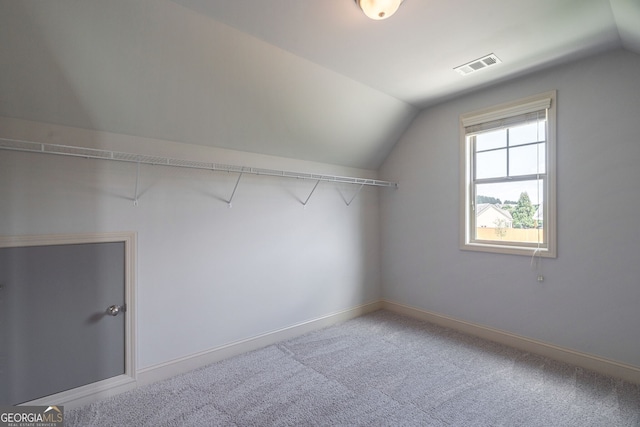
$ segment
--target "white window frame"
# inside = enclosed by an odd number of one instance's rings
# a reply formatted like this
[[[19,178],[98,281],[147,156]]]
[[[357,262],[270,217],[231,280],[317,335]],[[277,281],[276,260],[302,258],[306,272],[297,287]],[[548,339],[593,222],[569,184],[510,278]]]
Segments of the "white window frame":
[[[556,91],[554,90],[515,101],[460,115],[460,248],[465,250],[555,258],[557,254],[556,235],[557,231],[556,208]],[[547,116],[545,172],[543,194],[544,240],[533,245],[517,242],[509,242],[475,239],[475,198],[473,173],[474,161],[473,147],[467,135],[484,125],[491,129],[500,129],[499,121],[508,125],[508,119],[546,109]]]

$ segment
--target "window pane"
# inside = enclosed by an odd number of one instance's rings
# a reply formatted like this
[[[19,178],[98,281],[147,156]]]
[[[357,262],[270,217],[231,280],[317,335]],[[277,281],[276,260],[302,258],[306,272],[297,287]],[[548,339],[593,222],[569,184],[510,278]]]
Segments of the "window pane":
[[[517,147],[509,149],[509,176],[517,176],[535,174],[539,173],[541,174],[545,173],[545,143],[539,143],[539,144]]]
[[[502,149],[498,150],[479,153],[476,154],[475,175],[476,179],[495,178],[506,177],[507,173],[506,159],[507,151],[506,149]]]
[[[503,182],[499,183],[481,184],[476,184],[476,201],[479,203],[481,199],[481,196],[497,199],[499,204],[503,205],[507,204],[516,205],[522,193],[527,193],[532,204],[537,205],[543,200],[543,179],[538,180],[516,181]]]
[[[528,243],[544,243],[543,183],[543,179],[526,181],[485,184],[476,184],[475,225],[475,240],[483,240]]]
[[[512,146],[535,142],[546,140],[546,121],[542,120],[543,121],[533,122],[509,128],[509,145]]]
[[[474,137],[476,138],[475,145],[476,152],[490,149],[506,147],[507,143],[507,132],[505,128],[478,134]]]

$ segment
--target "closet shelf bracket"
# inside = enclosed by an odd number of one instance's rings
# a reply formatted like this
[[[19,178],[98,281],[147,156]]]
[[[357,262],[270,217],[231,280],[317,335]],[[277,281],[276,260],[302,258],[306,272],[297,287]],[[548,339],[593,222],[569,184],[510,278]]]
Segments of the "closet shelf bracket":
[[[233,190],[229,200],[228,203],[229,208],[233,207],[232,206],[232,202],[239,184],[240,180],[241,179],[244,172],[240,172],[240,173],[237,179]]]
[[[133,202],[134,206],[138,206],[138,194],[139,182],[140,166],[140,162],[137,162],[136,171],[136,177],[134,194],[134,198]]]
[[[317,180],[316,183],[310,193],[306,199],[302,204],[303,204],[303,207],[307,207],[306,206],[310,199],[313,194],[318,186],[320,182],[320,180]]]
[[[349,201],[346,201],[346,198],[345,201],[346,205],[349,206],[353,202],[360,192],[364,186],[364,184],[361,184],[360,186],[355,192]]]

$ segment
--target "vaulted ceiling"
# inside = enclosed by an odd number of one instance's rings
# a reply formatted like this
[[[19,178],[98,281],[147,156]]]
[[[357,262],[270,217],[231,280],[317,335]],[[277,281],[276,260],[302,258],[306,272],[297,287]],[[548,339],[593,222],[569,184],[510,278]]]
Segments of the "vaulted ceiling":
[[[610,49],[623,48],[640,54],[640,2],[636,0],[405,0],[396,14],[383,22],[369,20],[352,0],[49,0],[0,0],[0,116],[302,159],[368,169],[377,169],[419,110],[438,102],[540,69]],[[496,54],[503,62],[465,77],[455,72],[453,68],[491,53]]]

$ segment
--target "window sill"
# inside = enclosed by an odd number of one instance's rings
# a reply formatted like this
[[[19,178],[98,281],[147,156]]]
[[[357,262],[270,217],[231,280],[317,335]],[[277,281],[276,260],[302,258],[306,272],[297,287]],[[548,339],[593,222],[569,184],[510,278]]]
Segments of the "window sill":
[[[537,248],[518,246],[494,244],[482,243],[472,242],[474,243],[465,243],[461,245],[460,249],[463,250],[475,251],[502,254],[527,256],[531,257],[535,255],[546,258],[555,258],[557,257],[556,253],[548,248]]]

